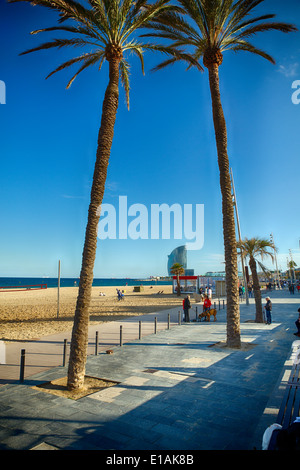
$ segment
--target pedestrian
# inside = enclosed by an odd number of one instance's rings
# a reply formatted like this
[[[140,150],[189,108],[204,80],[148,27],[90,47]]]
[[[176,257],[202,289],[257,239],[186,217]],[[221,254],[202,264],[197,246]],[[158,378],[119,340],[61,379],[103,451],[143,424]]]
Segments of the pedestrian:
[[[203,306],[203,312],[204,312],[208,310],[210,310],[211,304],[211,302],[207,295],[205,295]]]
[[[253,289],[251,283],[248,287],[249,298],[252,298],[252,291]]]
[[[212,297],[212,290],[210,286],[209,285],[208,292],[208,296],[210,300]]]
[[[298,333],[294,333],[294,335],[299,336],[300,336],[300,307],[298,310],[298,314],[299,314],[298,318],[295,323],[296,326],[298,331],[296,332]]]
[[[267,301],[266,305],[264,307],[266,314],[266,324],[271,324],[272,322],[271,311],[272,313],[272,303],[270,297],[266,297],[266,301]]]
[[[184,300],[183,304],[184,312],[184,318],[185,322],[190,322],[189,315],[189,309],[191,308],[190,297],[188,294]]]

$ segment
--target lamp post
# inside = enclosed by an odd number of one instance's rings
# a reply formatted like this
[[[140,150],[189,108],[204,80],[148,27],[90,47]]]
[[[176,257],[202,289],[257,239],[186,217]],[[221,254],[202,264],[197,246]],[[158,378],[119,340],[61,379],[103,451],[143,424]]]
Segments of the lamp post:
[[[237,203],[235,191],[233,176],[232,169],[230,169],[232,187],[233,195],[233,204],[235,208],[236,218],[238,230],[239,239],[240,243],[242,241],[241,234],[239,219]],[[244,257],[241,249],[241,260],[243,276],[245,289],[246,303],[246,305],[249,305],[249,301],[248,288],[245,270],[244,261]]]
[[[270,236],[270,240],[273,245],[275,261],[276,265],[276,269],[278,281],[278,286],[280,290],[281,288],[280,281],[280,277],[278,267],[276,251],[275,246],[273,235],[273,233],[271,233]]]

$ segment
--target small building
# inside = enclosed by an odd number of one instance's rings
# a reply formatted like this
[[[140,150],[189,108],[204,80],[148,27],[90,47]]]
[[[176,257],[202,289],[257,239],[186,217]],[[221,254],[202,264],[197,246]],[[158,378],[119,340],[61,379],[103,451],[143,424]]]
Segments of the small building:
[[[197,293],[197,284],[198,276],[179,276],[179,280],[180,288],[182,294],[192,294]],[[173,276],[173,293],[177,293],[177,276]]]
[[[179,281],[182,294],[196,294],[200,293],[200,289],[204,295],[206,288],[211,288],[214,295],[217,295],[218,297],[226,295],[225,292],[225,277],[222,276],[218,277],[196,276],[179,276]],[[173,293],[177,293],[177,276],[173,276]]]

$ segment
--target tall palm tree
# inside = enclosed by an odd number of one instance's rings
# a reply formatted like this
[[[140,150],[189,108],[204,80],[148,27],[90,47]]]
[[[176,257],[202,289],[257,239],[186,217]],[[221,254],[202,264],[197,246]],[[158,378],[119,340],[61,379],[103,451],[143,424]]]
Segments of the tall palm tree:
[[[253,288],[256,307],[256,316],[255,321],[259,323],[263,322],[263,316],[261,296],[261,292],[259,280],[257,272],[257,264],[267,274],[267,269],[258,258],[260,257],[262,260],[266,257],[270,257],[273,262],[274,256],[272,252],[268,251],[268,249],[276,250],[276,248],[270,240],[255,237],[250,239],[246,238],[237,243],[241,251],[241,256],[249,258],[249,265],[251,270],[252,276]]]
[[[184,274],[185,271],[183,267],[180,263],[174,263],[171,268],[170,270],[171,274],[176,275],[177,281],[177,296],[180,296],[181,294],[181,290],[180,285],[179,276]]]
[[[277,30],[287,33],[297,29],[290,24],[266,21],[274,18],[274,14],[267,14],[253,18],[250,15],[256,7],[265,0],[177,0],[184,14],[189,16],[186,20],[182,14],[169,12],[162,14],[158,21],[152,21],[150,26],[154,31],[144,36],[168,39],[173,47],[183,47],[192,48],[195,60],[203,59],[203,64],[208,70],[210,88],[212,104],[212,110],[220,176],[220,184],[222,197],[223,231],[225,259],[227,302],[227,346],[237,348],[241,347],[240,336],[237,253],[234,215],[229,168],[229,160],[227,152],[227,135],[226,124],[222,106],[219,84],[219,68],[223,60],[224,51],[247,51],[260,56],[274,63],[274,59],[267,53],[251,44],[247,39],[258,33],[271,30]],[[180,55],[174,56],[158,65],[154,70],[161,69],[180,60]],[[186,60],[186,56],[181,59]]]
[[[97,231],[103,197],[118,104],[120,77],[126,91],[127,103],[129,108],[129,65],[123,54],[129,52],[136,54],[139,58],[144,72],[143,53],[145,49],[157,50],[157,48],[133,37],[134,33],[157,14],[170,8],[168,4],[169,0],[158,0],[154,3],[148,4],[146,0],[84,0],[80,3],[74,0],[10,0],[10,2],[26,1],[34,5],[39,5],[57,11],[60,17],[57,26],[40,29],[32,32],[32,34],[57,31],[71,34],[71,38],[64,38],[54,39],[22,53],[72,46],[76,48],[81,47],[86,47],[86,51],[62,64],[49,74],[47,78],[57,72],[75,64],[80,64],[79,68],[66,85],[68,89],[79,73],[88,67],[97,64],[100,69],[105,59],[108,63],[109,69],[109,78],[103,102],[101,122],[98,138],[98,143],[88,215],[83,253],[78,295],[73,326],[68,374],[68,389],[78,389],[83,387],[87,352],[89,312],[93,274],[97,243]],[[163,52],[163,46],[159,50]]]

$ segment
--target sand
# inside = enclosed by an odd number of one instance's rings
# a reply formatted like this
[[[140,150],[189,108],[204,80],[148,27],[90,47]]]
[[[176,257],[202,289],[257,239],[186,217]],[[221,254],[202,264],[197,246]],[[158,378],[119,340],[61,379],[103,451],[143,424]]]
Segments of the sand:
[[[60,302],[59,315],[57,319],[57,288],[51,288],[40,290],[9,292],[0,292],[0,340],[9,341],[20,341],[38,339],[43,336],[72,330],[78,287],[65,287],[60,289]],[[120,320],[130,316],[135,316],[158,311],[178,306],[182,307],[182,297],[178,297],[172,293],[172,286],[145,286],[143,292],[133,292],[133,287],[118,287],[125,290],[125,300],[118,301],[115,287],[93,287],[90,308],[90,320],[93,324],[116,320]],[[100,296],[100,292],[104,292],[106,296]],[[163,294],[156,293],[163,290]]]

